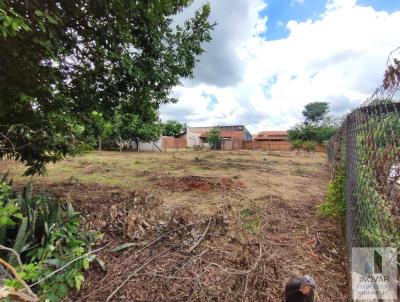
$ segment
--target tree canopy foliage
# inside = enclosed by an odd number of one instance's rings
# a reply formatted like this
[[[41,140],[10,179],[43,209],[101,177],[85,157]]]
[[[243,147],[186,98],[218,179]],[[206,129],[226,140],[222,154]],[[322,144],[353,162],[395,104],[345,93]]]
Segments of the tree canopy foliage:
[[[305,123],[311,123],[316,124],[323,121],[326,117],[329,111],[329,104],[325,102],[312,102],[307,104],[302,112],[302,113],[305,118]]]
[[[116,116],[114,123],[114,130],[113,135],[116,140],[136,140],[137,142],[140,140],[147,142],[153,141],[157,140],[160,136],[162,132],[162,126],[159,122],[147,123],[143,122],[140,116],[134,114],[128,113],[124,113]],[[156,112],[152,113],[156,116]]]
[[[180,84],[180,79],[191,77],[199,55],[203,52],[202,43],[212,40],[210,33],[214,25],[209,23],[210,6],[206,3],[195,13],[194,17],[185,21],[183,25],[173,26],[173,17],[191,4],[190,0],[155,0],[137,1],[73,0],[69,1],[51,0],[25,1],[21,0],[3,0],[0,4],[0,98],[0,158],[8,157],[24,162],[28,167],[27,174],[42,172],[46,163],[56,161],[69,154],[74,154],[76,148],[73,127],[77,123],[89,128],[92,112],[98,112],[107,121],[112,121],[115,115],[128,113],[137,116],[141,123],[155,123],[154,113],[161,104],[178,101],[170,94],[172,87]]]
[[[322,143],[328,140],[335,134],[336,130],[335,121],[331,119],[327,116],[329,112],[329,104],[325,102],[314,102],[308,104],[304,107],[303,114],[305,118],[303,123],[298,124],[288,131],[289,140],[294,141],[298,141],[302,142],[307,141],[312,141]]]
[[[163,125],[163,133],[161,133],[165,136],[176,136],[182,133],[183,130],[185,126],[177,121],[175,120],[167,120]]]
[[[332,126],[319,126],[317,127],[312,125],[304,124],[299,124],[294,127],[288,131],[289,140],[311,141],[315,141],[319,143],[322,143],[330,139],[336,132],[336,128]]]
[[[221,132],[221,131],[220,127],[213,127],[207,134],[207,141],[209,144],[211,149],[217,149],[219,144],[220,144],[221,140],[220,136]]]

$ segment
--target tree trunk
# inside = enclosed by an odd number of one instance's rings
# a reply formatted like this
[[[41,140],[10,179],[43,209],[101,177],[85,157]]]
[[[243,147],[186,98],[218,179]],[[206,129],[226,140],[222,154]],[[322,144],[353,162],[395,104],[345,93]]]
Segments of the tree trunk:
[[[101,152],[102,150],[102,140],[101,136],[98,136],[98,151]]]

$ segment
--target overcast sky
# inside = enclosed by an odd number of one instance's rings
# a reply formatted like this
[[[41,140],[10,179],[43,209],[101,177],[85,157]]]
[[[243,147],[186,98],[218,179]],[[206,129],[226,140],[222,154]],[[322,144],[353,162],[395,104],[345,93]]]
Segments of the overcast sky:
[[[173,93],[180,99],[178,103],[163,106],[160,111],[161,120],[175,119],[193,126],[244,124],[253,133],[265,130],[285,130],[302,120],[301,110],[310,101],[326,101],[330,104],[332,115],[340,115],[357,106],[381,84],[388,54],[400,44],[398,29],[400,28],[400,0],[211,0],[211,20],[218,23],[213,33],[213,41],[205,46],[206,52],[201,56],[193,80],[184,80],[184,85],[176,88]],[[194,4],[177,18],[176,22],[180,22],[191,15],[204,1],[195,0]]]

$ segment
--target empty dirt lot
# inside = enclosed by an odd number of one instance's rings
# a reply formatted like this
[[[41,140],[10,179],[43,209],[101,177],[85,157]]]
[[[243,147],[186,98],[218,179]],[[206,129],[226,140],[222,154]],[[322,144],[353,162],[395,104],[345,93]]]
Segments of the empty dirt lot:
[[[329,172],[325,154],[319,153],[308,155],[295,152],[264,152],[252,151],[220,152],[203,151],[168,153],[124,153],[112,152],[92,153],[49,166],[47,176],[34,179],[38,187],[43,185],[57,197],[72,199],[74,206],[86,217],[86,228],[100,230],[104,235],[94,248],[106,246],[98,255],[100,261],[94,261],[87,274],[84,288],[78,293],[71,293],[70,299],[84,301],[153,301],[282,301],[282,287],[292,274],[309,274],[315,278],[318,289],[316,301],[327,302],[349,301],[339,222],[317,216],[316,206],[324,201]],[[10,169],[15,181],[21,183],[26,180],[20,176],[23,167],[0,161],[0,173]]]

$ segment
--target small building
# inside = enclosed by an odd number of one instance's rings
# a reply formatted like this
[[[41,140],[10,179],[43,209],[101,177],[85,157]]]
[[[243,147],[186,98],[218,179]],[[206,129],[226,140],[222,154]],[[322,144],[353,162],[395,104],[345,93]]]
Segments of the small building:
[[[249,132],[244,125],[234,125],[230,126],[221,126],[199,127],[187,127],[187,146],[193,148],[198,146],[203,147],[209,147],[207,140],[208,133],[215,127],[217,127],[221,130],[220,135],[221,140],[221,144],[220,148],[224,150],[238,150],[243,148],[243,141],[252,141],[252,136]]]
[[[256,141],[288,141],[288,132],[286,131],[262,131],[253,139]]]

